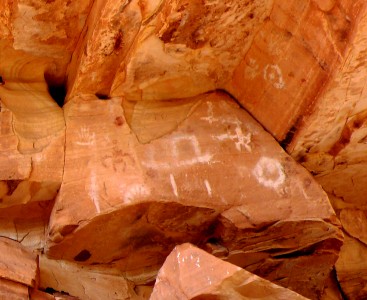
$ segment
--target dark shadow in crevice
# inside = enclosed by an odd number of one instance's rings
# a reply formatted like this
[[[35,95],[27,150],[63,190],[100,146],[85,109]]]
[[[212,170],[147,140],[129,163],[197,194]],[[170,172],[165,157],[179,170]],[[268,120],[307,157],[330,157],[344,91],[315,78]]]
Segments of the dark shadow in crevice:
[[[286,152],[287,150],[288,145],[290,145],[298,128],[297,124],[299,123],[297,121],[295,126],[294,124],[289,130],[286,135],[284,139],[279,142],[280,145]]]
[[[65,78],[61,77],[57,77],[51,74],[47,73],[46,72],[44,77],[48,87],[48,91],[50,95],[54,100],[57,104],[58,106],[62,108],[65,102],[65,99],[67,94],[67,90]]]
[[[71,295],[67,292],[63,291],[58,291],[51,287],[46,287],[48,288],[44,289],[44,292],[51,295],[56,296],[69,296]],[[58,297],[57,299],[59,299]]]
[[[64,104],[66,95],[67,93],[66,87],[63,83],[63,85],[48,85],[48,89],[49,93],[58,105],[58,106],[62,108]]]
[[[96,93],[95,95],[98,99],[103,100],[107,100],[111,98],[106,94],[100,93]]]
[[[337,286],[338,290],[339,291],[341,295],[343,300],[348,298],[343,289],[342,288],[342,287],[338,279],[337,273],[334,265],[333,271],[332,269],[331,275],[333,279]]]
[[[44,291],[44,292],[52,295],[53,294],[56,292],[57,292],[57,291],[50,287],[47,287]]]

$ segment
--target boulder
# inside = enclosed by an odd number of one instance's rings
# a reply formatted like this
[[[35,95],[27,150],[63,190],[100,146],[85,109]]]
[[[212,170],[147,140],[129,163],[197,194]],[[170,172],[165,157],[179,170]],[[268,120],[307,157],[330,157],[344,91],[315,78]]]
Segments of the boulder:
[[[306,300],[306,298],[290,290],[281,287],[259,277],[247,271],[229,263],[221,260],[190,244],[186,243],[175,247],[164,263],[158,274],[154,288],[150,300],[170,299],[174,300],[199,299],[221,299],[225,300],[236,299],[244,299],[279,300],[283,299]]]

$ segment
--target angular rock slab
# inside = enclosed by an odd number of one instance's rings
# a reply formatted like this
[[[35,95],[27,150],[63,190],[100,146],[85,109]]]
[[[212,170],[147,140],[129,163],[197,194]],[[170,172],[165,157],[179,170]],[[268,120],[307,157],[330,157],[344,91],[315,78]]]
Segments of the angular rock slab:
[[[367,250],[367,246],[356,239],[352,238],[346,234],[345,236],[345,240],[340,252],[340,256],[335,266],[337,274],[337,277],[344,294],[350,299],[366,299],[367,295],[366,287],[367,275],[367,264],[366,260]]]
[[[232,264],[225,262],[190,244],[186,243],[175,247],[168,257],[160,270],[150,300],[170,299],[174,300],[199,299],[254,299],[271,300],[284,299],[305,300],[308,299],[292,291],[276,285]]]
[[[30,300],[55,300],[55,297],[50,294],[37,290],[32,290],[30,293]]]
[[[22,284],[26,286],[33,287],[36,285],[36,281],[38,278],[38,269],[37,256],[32,253],[17,242],[6,238],[0,237],[0,251],[1,255],[0,262],[1,260],[0,269],[0,278]]]
[[[158,269],[175,245],[187,242],[203,246],[221,244],[225,254],[232,258],[238,253],[246,256],[246,262],[252,261],[256,266],[255,271],[276,280],[287,287],[289,274],[295,278],[291,286],[296,289],[309,290],[313,297],[322,291],[323,283],[336,259],[342,238],[334,213],[324,192],[308,173],[288,156],[271,136],[267,133],[244,111],[227,96],[218,92],[192,98],[192,107],[186,119],[177,125],[175,130],[142,145],[127,125],[119,98],[103,101],[91,96],[82,96],[76,101],[69,101],[65,108],[66,124],[66,150],[64,180],[51,216],[46,253],[53,258],[70,260],[87,264],[96,263],[113,263],[130,279],[136,283],[152,281]],[[317,275],[310,286],[304,285],[304,274],[309,271],[308,266],[313,259],[320,265],[313,269],[309,276]],[[286,263],[299,257],[301,261],[288,267]],[[274,270],[275,265],[282,268],[279,277]],[[160,120],[166,116],[157,112],[155,117]],[[241,258],[238,264],[244,264]]]
[[[0,299],[13,300],[28,300],[29,298],[29,287],[20,283],[0,278]]]
[[[363,244],[367,245],[367,218],[366,211],[358,209],[347,208],[341,210],[340,215],[340,220],[342,224],[344,230],[351,236],[357,239],[363,243]]]
[[[37,288],[38,279],[39,273],[37,256],[15,241],[4,237],[0,237],[0,299],[21,300],[29,299],[29,288]]]
[[[95,300],[106,299],[134,299],[136,295],[133,289],[134,287],[132,283],[127,281],[124,277],[119,274],[113,274],[113,270],[101,270],[97,268],[93,268],[83,267],[74,263],[64,261],[52,260],[46,258],[45,256],[41,255],[39,260],[40,274],[40,288],[44,289],[51,288],[56,291],[62,291],[76,297],[83,299]]]
[[[32,250],[41,250],[44,248],[48,223],[50,215],[54,202],[55,201],[37,201],[22,205],[18,205],[0,209],[0,236],[9,238],[19,242],[24,246]]]

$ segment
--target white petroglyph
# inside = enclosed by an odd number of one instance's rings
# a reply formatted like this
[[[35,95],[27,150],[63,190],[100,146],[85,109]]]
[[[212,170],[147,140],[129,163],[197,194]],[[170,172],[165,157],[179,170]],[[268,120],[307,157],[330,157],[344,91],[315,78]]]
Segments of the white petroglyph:
[[[219,118],[215,118],[214,116],[213,105],[211,102],[207,102],[208,108],[208,114],[207,112],[208,116],[207,117],[203,117],[199,119],[206,121],[210,124],[212,124],[216,122],[219,122],[220,120]]]
[[[78,133],[78,141],[75,143],[82,146],[91,146],[95,144],[95,133],[90,133],[90,129],[84,126],[83,126]]]
[[[264,69],[264,79],[268,81],[277,89],[283,89],[285,86],[285,81],[284,83],[282,72],[279,66],[274,64],[268,64]]]
[[[170,145],[167,145],[167,149],[169,149],[172,154],[174,161],[170,162],[165,156],[162,156],[162,153],[152,149],[146,153],[146,160],[142,160],[142,164],[146,167],[154,168],[169,169],[173,167],[187,167],[198,164],[209,163],[214,155],[206,152],[203,152],[199,144],[197,137],[193,135],[179,135],[177,136],[173,136],[169,141]],[[185,150],[182,150],[180,146],[185,146]]]
[[[229,125],[227,124],[236,125],[240,125],[242,124],[240,120],[238,120],[238,118],[232,116],[228,117],[219,116],[218,118],[214,116],[214,114],[213,103],[208,101],[206,103],[208,107],[207,115],[209,116],[205,117],[203,117],[199,119],[207,122],[212,125],[212,124],[217,123],[224,124]]]
[[[258,162],[254,168],[253,173],[256,177],[258,179],[259,183],[266,187],[268,187],[276,189],[283,185],[285,181],[286,177],[282,166],[280,162],[272,158],[266,157],[262,157]]]
[[[122,184],[119,189],[121,194],[123,197],[124,203],[130,203],[135,199],[140,198],[145,196],[149,196],[151,192],[149,188],[145,184],[139,183],[135,183],[137,184]]]
[[[253,79],[258,76],[260,72],[260,68],[256,60],[252,58],[250,58],[246,67],[245,68],[244,73],[245,71],[245,78],[252,79]]]
[[[92,200],[97,212],[99,213],[101,212],[100,207],[100,197],[99,193],[100,191],[99,186],[97,181],[97,177],[95,171],[92,171],[90,178],[90,183],[88,188],[88,192],[89,196]]]
[[[212,197],[212,190],[209,182],[206,178],[204,181],[205,186],[207,190],[208,196],[211,197]]]
[[[237,150],[241,152],[243,147],[250,152],[252,151],[251,146],[251,137],[252,137],[251,133],[244,134],[242,128],[242,123],[239,119],[235,117],[225,118],[218,118],[214,117],[213,106],[212,102],[207,102],[208,108],[207,117],[202,118],[200,119],[206,121],[211,125],[214,123],[219,123],[223,125],[234,125],[236,126],[233,132],[215,136],[213,134],[212,138],[220,141],[229,140],[233,141]]]
[[[241,127],[238,124],[235,129],[233,134],[224,134],[216,136],[213,136],[213,138],[222,141],[229,140],[234,142],[235,146],[238,151],[242,151],[242,148],[244,148],[249,152],[253,151],[252,150],[251,145],[251,137],[252,137],[251,133],[244,134]]]
[[[174,177],[173,174],[170,174],[170,180],[173,192],[177,198],[179,196],[178,193],[177,185]]]

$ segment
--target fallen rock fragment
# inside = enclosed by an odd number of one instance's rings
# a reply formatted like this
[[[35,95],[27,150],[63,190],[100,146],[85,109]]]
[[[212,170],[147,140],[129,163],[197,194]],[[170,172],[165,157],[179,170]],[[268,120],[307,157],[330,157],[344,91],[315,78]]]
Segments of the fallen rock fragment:
[[[170,299],[174,300],[199,299],[254,299],[271,300],[284,299],[305,300],[308,299],[292,291],[276,285],[232,264],[225,262],[190,244],[183,244],[174,248],[159,271],[152,295],[150,299],[155,300]]]
[[[38,271],[37,256],[33,254],[28,250],[22,246],[17,242],[6,238],[0,237],[0,251],[1,255],[0,274],[0,278],[7,280],[12,281],[31,287],[35,286],[38,275]]]
[[[87,267],[64,261],[51,260],[41,255],[39,263],[40,271],[40,288],[45,289],[50,288],[56,291],[62,291],[83,300],[120,299],[139,299],[134,291],[134,285],[126,280],[122,275],[117,273],[113,268],[98,269],[98,267]]]
[[[39,273],[37,256],[23,246],[19,243],[8,238],[0,237],[0,254],[1,252],[0,261],[0,299],[19,300],[29,299],[29,288],[37,288],[39,277]]]
[[[227,260],[247,270],[282,286],[287,287],[295,291],[312,299],[319,299],[323,291],[325,281],[328,277],[337,258],[341,244],[342,237],[341,233],[334,230],[332,225],[320,220],[304,220],[280,221],[257,230],[241,229],[241,223],[233,224],[223,217],[225,233],[217,234],[225,237],[216,241],[230,249]],[[235,233],[238,238],[234,237],[234,231]]]
[[[16,282],[13,281],[0,278],[0,299],[13,300],[28,300],[29,298],[29,289],[26,285]]]

